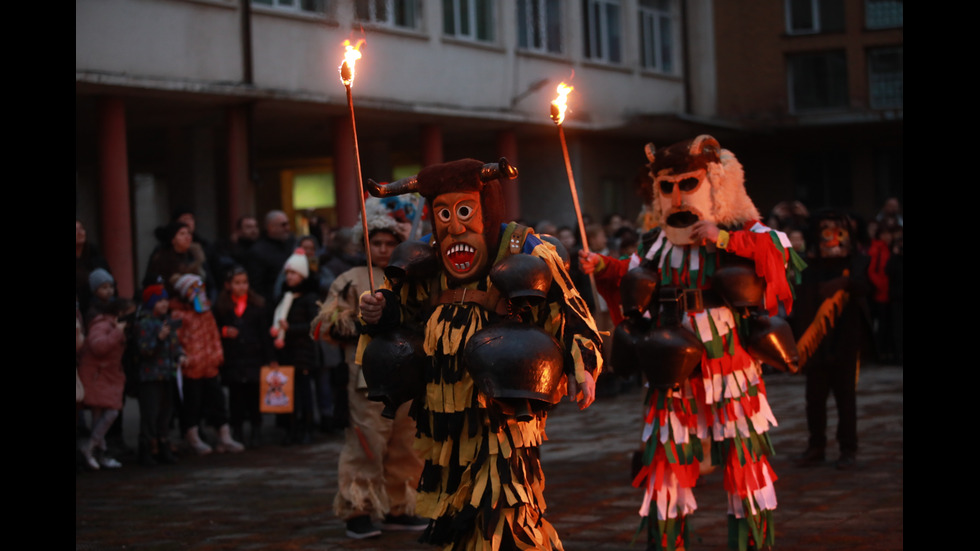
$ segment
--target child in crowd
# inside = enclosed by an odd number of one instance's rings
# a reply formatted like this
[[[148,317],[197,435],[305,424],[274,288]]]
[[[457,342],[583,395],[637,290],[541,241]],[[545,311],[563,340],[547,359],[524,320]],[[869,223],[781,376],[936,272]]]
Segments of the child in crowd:
[[[138,345],[140,356],[138,371],[138,397],[140,413],[139,459],[143,465],[152,466],[159,462],[171,464],[177,462],[167,437],[173,412],[173,388],[177,370],[186,360],[177,335],[178,323],[169,317],[170,302],[163,283],[156,283],[145,288],[142,296],[143,304],[138,321]]]
[[[264,299],[250,288],[246,270],[239,265],[228,272],[222,293],[218,297],[215,309],[215,317],[220,329],[225,362],[221,370],[222,383],[229,388],[229,409],[233,438],[245,442],[248,447],[257,447],[262,423],[262,414],[259,407],[260,379],[261,366],[269,364],[276,365],[276,356],[268,330],[268,317]],[[250,424],[250,431],[247,439],[243,438],[243,423],[247,420]]]
[[[227,452],[236,453],[244,450],[243,446],[232,438],[223,390],[219,381],[219,369],[224,360],[219,331],[206,294],[206,290],[201,277],[195,274],[184,274],[176,280],[174,287],[179,296],[171,303],[172,317],[182,322],[176,331],[187,360],[182,367],[182,398],[180,418],[186,441],[197,454],[206,455],[212,453],[212,447],[202,439],[199,431],[202,418],[218,429],[218,443],[215,449],[220,453]]]
[[[109,306],[115,296],[116,291],[114,278],[108,271],[102,268],[97,268],[90,273],[89,278],[89,285],[92,295],[88,310],[84,313],[86,325],[91,322],[94,317],[104,312]]]
[[[106,453],[105,435],[122,410],[125,379],[122,364],[122,358],[126,345],[125,322],[117,321],[119,317],[126,315],[136,307],[131,300],[118,299],[100,307],[102,311],[89,322],[78,371],[79,376],[85,390],[84,405],[92,411],[92,426],[90,438],[82,444],[81,451],[88,467],[94,470],[101,468],[120,468],[121,464]],[[97,292],[92,304],[99,300]]]
[[[283,268],[285,282],[281,299],[274,312],[270,333],[275,339],[274,344],[280,364],[294,366],[294,408],[292,414],[285,414],[279,419],[288,431],[283,445],[295,443],[306,444],[312,442],[314,401],[312,383],[320,367],[317,344],[310,338],[311,321],[317,316],[318,281],[310,275],[309,263],[303,248],[298,248],[287,260]]]

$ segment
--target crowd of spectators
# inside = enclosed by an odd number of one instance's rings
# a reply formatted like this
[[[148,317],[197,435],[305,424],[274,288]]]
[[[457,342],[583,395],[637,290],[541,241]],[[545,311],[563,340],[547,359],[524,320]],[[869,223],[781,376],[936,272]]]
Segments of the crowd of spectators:
[[[194,211],[178,207],[167,223],[154,230],[157,243],[146,262],[141,283],[134,297],[119,297],[110,265],[88,238],[83,221],[76,221],[76,464],[86,469],[119,468],[118,456],[138,454],[139,462],[149,465],[176,461],[180,450],[201,454],[238,451],[263,444],[259,392],[261,367],[294,366],[293,412],[274,416],[284,445],[309,444],[316,433],[334,433],[346,426],[346,363],[341,349],[335,344],[310,340],[309,322],[338,274],[365,263],[365,256],[347,228],[297,237],[285,212],[273,209],[262,218],[242,216],[229,239],[210,241],[197,232]],[[126,399],[139,399],[141,419],[138,451],[127,446],[122,436],[121,416]]]
[[[313,342],[305,335],[317,301],[323,301],[336,278],[352,268],[366,264],[362,245],[349,228],[327,228],[321,219],[310,224],[314,235],[295,236],[286,212],[274,209],[261,218],[246,215],[237,221],[231,237],[211,242],[197,232],[194,211],[179,207],[155,233],[158,242],[147,262],[141,287],[134,297],[118,297],[110,266],[87,237],[84,224],[76,219],[76,370],[76,432],[80,439],[78,463],[90,469],[119,467],[112,454],[134,453],[122,440],[120,417],[125,399],[141,397],[140,389],[152,378],[145,390],[150,408],[144,413],[158,418],[162,407],[166,419],[143,422],[140,455],[162,463],[174,460],[182,444],[165,436],[176,430],[192,451],[211,449],[237,451],[239,442],[248,447],[263,445],[261,437],[262,415],[257,409],[260,366],[300,364],[295,398],[299,409],[276,419],[285,445],[310,443],[315,433],[336,433],[348,424],[347,363],[343,348],[327,341]],[[902,364],[904,221],[898,199],[891,198],[870,221],[851,213],[855,251],[870,257],[869,281],[876,361]],[[176,336],[183,327],[171,310],[209,311],[214,303],[215,337],[223,346],[218,375],[207,392],[222,390],[222,402],[188,416],[184,410],[186,379],[187,360]],[[592,292],[588,276],[582,274],[575,260],[582,245],[580,228],[542,221],[534,225],[537,232],[552,237],[563,251],[573,280],[592,309],[602,330],[611,331],[620,316]],[[585,214],[583,220],[590,250],[622,259],[634,253],[646,228],[614,212],[597,221]],[[815,247],[807,241],[810,212],[800,201],[787,201],[774,206],[765,223],[788,234],[800,256],[812,255]],[[116,370],[126,382],[110,389],[113,399],[105,399],[105,389],[86,388],[85,380],[97,364],[99,370]],[[140,377],[148,362],[175,374],[168,379]],[[176,284],[184,276],[191,276],[201,296],[191,299]],[[606,375],[598,384],[599,396],[617,393],[620,383]],[[173,348],[166,358],[152,356],[161,341]],[[283,313],[284,296],[294,297],[304,313],[288,304]],[[208,419],[218,419],[213,433],[200,424]],[[276,343],[277,330],[285,326],[283,335],[294,335]],[[303,278],[287,278],[290,270]]]

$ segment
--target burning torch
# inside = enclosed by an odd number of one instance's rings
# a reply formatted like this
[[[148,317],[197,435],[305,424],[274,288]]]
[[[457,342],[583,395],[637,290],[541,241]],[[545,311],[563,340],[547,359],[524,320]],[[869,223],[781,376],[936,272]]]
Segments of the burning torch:
[[[557,98],[551,102],[550,115],[557,128],[562,149],[568,181],[576,215],[583,248],[586,254],[590,253],[586,232],[569,155],[562,124],[564,119],[567,106],[567,96],[575,88],[562,82],[557,87]],[[594,274],[589,274],[591,288],[594,298],[599,299]]]
[[[354,81],[356,61],[362,57],[359,49],[364,42],[362,38],[353,47],[348,39],[344,41],[345,52],[343,61],[339,68],[341,81],[345,87],[353,138],[356,171],[359,193],[360,208],[363,233],[364,247],[366,258],[369,278],[370,292],[374,294],[375,286],[366,213],[362,175],[360,163],[358,142],[351,89]]]

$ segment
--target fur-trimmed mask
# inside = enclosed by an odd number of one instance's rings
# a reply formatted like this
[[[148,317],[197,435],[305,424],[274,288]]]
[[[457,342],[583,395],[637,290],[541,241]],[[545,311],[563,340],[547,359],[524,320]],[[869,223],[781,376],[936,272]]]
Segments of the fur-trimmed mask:
[[[708,135],[701,135],[696,138],[656,150],[651,142],[645,148],[650,176],[653,181],[653,217],[656,225],[662,228],[667,238],[676,245],[692,244],[691,231],[694,224],[701,220],[709,220],[720,226],[736,226],[759,217],[758,211],[745,191],[742,166],[731,152],[721,148],[717,140]]]

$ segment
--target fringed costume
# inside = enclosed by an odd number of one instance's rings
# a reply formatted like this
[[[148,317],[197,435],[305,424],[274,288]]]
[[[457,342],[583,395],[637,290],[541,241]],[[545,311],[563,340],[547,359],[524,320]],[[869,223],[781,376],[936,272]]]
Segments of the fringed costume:
[[[777,506],[773,483],[777,479],[766,457],[773,452],[767,430],[777,422],[769,407],[759,365],[743,347],[745,323],[737,311],[723,306],[688,313],[684,323],[706,346],[699,371],[677,390],[650,390],[646,403],[643,468],[633,483],[646,491],[640,515],[651,542],[660,541],[663,548],[673,549],[686,538],[686,517],[698,507],[691,491],[697,482],[700,461],[704,459],[701,440],[711,438],[711,462],[724,468],[724,485],[728,494],[729,536],[731,547],[745,549],[750,536],[757,546],[773,545],[772,512]],[[657,271],[662,286],[678,286],[689,289],[709,289],[713,274],[732,254],[755,260],[758,273],[767,281],[767,303],[771,314],[777,314],[780,301],[788,311],[794,298],[785,273],[792,258],[798,260],[785,235],[751,221],[742,231],[732,231],[727,253],[714,246],[673,246],[661,232],[640,262],[635,256],[634,263]],[[651,518],[650,507],[656,507],[656,522]]]
[[[651,385],[646,401],[641,466],[633,485],[644,490],[640,532],[645,532],[651,548],[672,550],[686,545],[688,533],[687,517],[698,508],[693,492],[704,460],[723,468],[729,515],[729,547],[742,550],[774,545],[773,512],[777,504],[773,483],[777,478],[766,457],[774,452],[767,431],[777,423],[767,401],[759,361],[748,351],[750,316],[766,318],[791,311],[794,294],[787,275],[791,267],[798,273],[806,264],[792,251],[788,237],[757,222],[758,212],[744,191],[741,165],[709,135],[654,151],[652,144],[646,146],[654,197],[653,209],[656,228],[644,237],[641,252],[624,261],[603,257],[592,260],[600,293],[618,287],[631,269],[638,269],[657,285],[661,296],[682,296],[678,331],[704,346],[693,373],[667,384]],[[758,294],[753,308],[765,307],[765,311],[750,311],[748,306],[734,307],[730,289],[712,288],[716,273],[728,267],[740,269]],[[644,316],[664,328],[664,311],[654,304],[632,311],[631,316]],[[636,360],[650,362],[648,375],[663,368],[647,357]]]
[[[471,336],[500,319],[499,292],[487,277],[450,289],[446,275],[442,273],[424,284],[406,285],[400,290],[402,320],[418,320],[425,325],[424,352],[432,361],[425,371],[425,396],[415,401],[413,411],[417,426],[416,449],[425,461],[418,489],[417,514],[433,519],[422,540],[452,549],[563,549],[553,526],[545,519],[544,480],[538,448],[545,439],[546,408],[535,410],[533,420],[523,422],[503,414],[475,389],[473,379],[464,367],[463,351]],[[581,377],[585,370],[597,377],[601,368],[600,340],[587,306],[571,282],[554,247],[513,222],[501,228],[501,245],[494,264],[511,254],[531,254],[546,261],[554,279],[546,302],[533,310],[531,322],[555,337],[565,350],[567,375]]]

